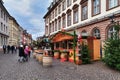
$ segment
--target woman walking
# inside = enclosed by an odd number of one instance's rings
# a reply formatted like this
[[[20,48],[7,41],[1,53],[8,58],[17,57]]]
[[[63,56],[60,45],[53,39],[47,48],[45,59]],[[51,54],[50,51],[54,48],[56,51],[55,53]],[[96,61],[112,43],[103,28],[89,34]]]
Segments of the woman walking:
[[[27,45],[24,50],[25,56],[26,61],[28,61],[29,49]]]

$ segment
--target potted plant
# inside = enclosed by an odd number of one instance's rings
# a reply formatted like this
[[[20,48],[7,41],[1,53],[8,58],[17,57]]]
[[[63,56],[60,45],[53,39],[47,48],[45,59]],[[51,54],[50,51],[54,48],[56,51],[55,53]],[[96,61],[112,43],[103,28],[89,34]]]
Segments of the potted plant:
[[[54,54],[54,58],[56,59],[60,59],[60,50],[53,50]]]
[[[67,61],[68,61],[69,57],[69,51],[65,50],[59,52],[61,52],[61,60],[62,62]]]

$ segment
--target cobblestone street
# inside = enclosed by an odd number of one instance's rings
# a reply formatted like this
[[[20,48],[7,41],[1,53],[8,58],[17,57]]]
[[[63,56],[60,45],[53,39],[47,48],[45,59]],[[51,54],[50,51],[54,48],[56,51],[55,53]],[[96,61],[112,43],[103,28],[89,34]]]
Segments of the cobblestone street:
[[[120,80],[120,73],[118,71],[112,70],[105,66],[102,62],[98,61],[99,62],[94,62],[93,64],[83,65],[75,65],[74,63],[66,62],[61,63],[59,60],[55,60],[54,58],[53,66],[48,68],[47,67],[43,67],[42,64],[37,61],[31,57],[29,61],[24,63],[19,63],[18,60],[18,55],[16,54],[4,54],[0,53],[0,80]]]

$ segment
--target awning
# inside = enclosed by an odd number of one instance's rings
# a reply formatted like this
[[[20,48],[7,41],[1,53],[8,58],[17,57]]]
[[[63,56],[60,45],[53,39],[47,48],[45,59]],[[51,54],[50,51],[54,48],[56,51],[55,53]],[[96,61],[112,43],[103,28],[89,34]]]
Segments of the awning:
[[[74,38],[74,35],[66,32],[60,31],[54,35],[51,39],[52,42],[58,42],[66,40],[69,40]],[[77,36],[76,34],[75,36]]]

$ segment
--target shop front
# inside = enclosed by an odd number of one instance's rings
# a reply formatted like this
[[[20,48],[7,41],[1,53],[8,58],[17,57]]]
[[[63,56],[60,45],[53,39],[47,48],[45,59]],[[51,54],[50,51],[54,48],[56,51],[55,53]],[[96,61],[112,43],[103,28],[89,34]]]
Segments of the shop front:
[[[75,35],[68,33],[60,31],[54,35],[51,39],[51,40],[54,45],[54,58],[60,58],[62,62],[67,61],[74,62],[78,61],[77,62],[80,60],[78,54],[79,51],[77,45],[75,47],[74,44],[77,44],[77,41],[74,42],[75,36],[77,39],[77,35]]]

